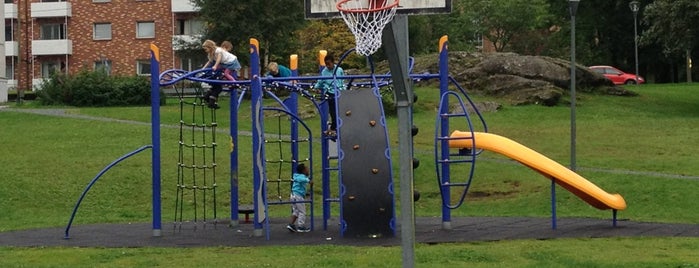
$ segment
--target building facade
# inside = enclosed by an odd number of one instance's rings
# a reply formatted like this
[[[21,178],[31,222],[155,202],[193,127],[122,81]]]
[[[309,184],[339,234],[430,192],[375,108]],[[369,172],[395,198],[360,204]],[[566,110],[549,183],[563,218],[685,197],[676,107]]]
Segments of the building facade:
[[[156,44],[160,50],[161,69],[182,68],[190,70],[199,66],[201,59],[183,59],[177,56],[177,48],[182,46],[183,42],[198,42],[203,29],[204,24],[196,19],[196,9],[189,0],[5,0],[5,62],[8,87],[29,90],[33,89],[54,72],[74,74],[84,70],[102,70],[112,75],[150,75],[150,44]]]

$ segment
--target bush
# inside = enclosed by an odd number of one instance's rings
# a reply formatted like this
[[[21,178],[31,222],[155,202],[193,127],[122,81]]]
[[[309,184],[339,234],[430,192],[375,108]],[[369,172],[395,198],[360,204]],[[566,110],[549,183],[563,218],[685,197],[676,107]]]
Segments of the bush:
[[[102,71],[83,71],[73,76],[57,73],[53,74],[49,80],[45,82],[37,92],[39,103],[45,105],[66,105],[82,107],[89,106],[113,106],[146,105],[150,105],[150,93],[151,89],[149,80],[145,77],[139,76],[110,76]],[[165,97],[161,89],[160,94],[162,101]]]
[[[394,87],[390,86],[388,87],[384,87],[380,89],[381,99],[384,112],[385,116],[395,116],[397,113],[397,109],[394,95],[393,88]]]

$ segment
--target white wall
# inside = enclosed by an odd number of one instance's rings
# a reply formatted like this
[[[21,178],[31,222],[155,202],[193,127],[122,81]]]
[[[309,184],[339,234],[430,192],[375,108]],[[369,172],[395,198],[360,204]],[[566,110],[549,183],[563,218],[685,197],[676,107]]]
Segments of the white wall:
[[[0,103],[8,102],[8,95],[7,78],[5,77],[6,73],[6,69],[5,40],[4,42],[5,34],[5,22],[4,17],[0,22],[0,36],[3,40],[0,43]],[[4,4],[0,4],[0,14],[4,14]]]

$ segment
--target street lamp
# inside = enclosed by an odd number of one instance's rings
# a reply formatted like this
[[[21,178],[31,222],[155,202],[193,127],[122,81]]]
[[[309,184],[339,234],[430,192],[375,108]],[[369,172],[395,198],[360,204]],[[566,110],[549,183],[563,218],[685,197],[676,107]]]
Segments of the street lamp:
[[[634,23],[634,34],[635,56],[635,80],[637,86],[639,83],[638,78],[639,74],[638,67],[638,47],[637,26],[637,14],[639,10],[639,2],[634,0],[629,3],[630,8],[633,13]]]
[[[571,97],[571,154],[570,169],[574,172],[576,169],[576,126],[575,117],[576,95],[576,51],[575,53],[576,48],[575,29],[576,29],[575,22],[575,17],[580,0],[568,0],[571,19],[571,52],[570,73],[570,77],[571,85],[570,83]]]

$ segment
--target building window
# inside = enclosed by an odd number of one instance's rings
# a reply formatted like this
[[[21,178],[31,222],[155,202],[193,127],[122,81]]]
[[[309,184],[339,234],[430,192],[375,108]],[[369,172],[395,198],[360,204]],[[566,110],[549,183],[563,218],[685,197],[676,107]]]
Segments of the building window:
[[[40,40],[59,40],[66,39],[65,32],[65,24],[44,24],[40,26]]]
[[[93,26],[93,39],[96,40],[109,40],[112,38],[111,29],[111,23],[95,23]]]
[[[111,75],[112,64],[111,60],[105,59],[101,59],[99,60],[94,62],[94,70],[97,71],[104,71],[107,75]]]
[[[6,23],[5,28],[5,41],[16,41],[14,40],[13,31],[13,25],[7,25]]]
[[[49,78],[53,74],[61,71],[60,65],[61,67],[61,65],[59,61],[47,61],[41,63],[41,74],[42,78]]]
[[[203,34],[205,29],[205,25],[203,21],[199,20],[177,20],[176,29],[176,33],[179,35],[192,35]]]
[[[190,71],[190,72],[201,68],[207,62],[207,58],[203,55],[202,55],[198,57],[185,57],[181,58],[180,63],[181,69],[185,70],[186,71]]]
[[[154,38],[155,36],[155,24],[152,20],[148,22],[137,22],[137,28],[136,30],[137,34],[136,38]]]
[[[5,77],[10,80],[14,80],[15,78],[15,69],[14,71],[15,64],[16,63],[11,60],[6,62],[6,72]]]
[[[13,4],[13,1],[15,0],[5,0],[4,3],[9,4]]]
[[[138,60],[137,63],[137,75],[146,76],[150,75],[150,69],[151,67],[150,60]]]

